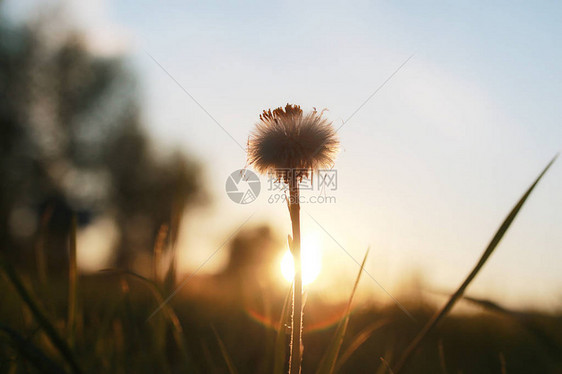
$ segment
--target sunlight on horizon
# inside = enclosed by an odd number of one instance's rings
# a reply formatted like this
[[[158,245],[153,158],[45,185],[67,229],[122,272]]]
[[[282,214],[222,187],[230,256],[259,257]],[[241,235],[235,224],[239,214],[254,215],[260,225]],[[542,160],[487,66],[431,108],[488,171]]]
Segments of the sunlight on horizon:
[[[303,279],[303,284],[306,285],[310,284],[319,276],[322,266],[322,257],[319,239],[315,236],[307,235],[303,238],[301,247],[302,255]],[[280,264],[281,272],[283,276],[288,282],[292,282],[294,275],[294,264],[293,257],[289,249],[287,249],[282,258]]]

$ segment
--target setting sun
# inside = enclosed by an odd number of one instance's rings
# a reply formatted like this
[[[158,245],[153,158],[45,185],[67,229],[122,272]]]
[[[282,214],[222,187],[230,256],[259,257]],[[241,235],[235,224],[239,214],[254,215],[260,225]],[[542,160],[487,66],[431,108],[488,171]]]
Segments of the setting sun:
[[[321,271],[322,259],[319,241],[315,236],[306,236],[302,242],[302,253],[303,275],[303,283],[306,285],[312,283],[317,277]],[[294,262],[290,250],[287,250],[283,256],[280,264],[283,277],[289,282],[293,282],[294,272]]]

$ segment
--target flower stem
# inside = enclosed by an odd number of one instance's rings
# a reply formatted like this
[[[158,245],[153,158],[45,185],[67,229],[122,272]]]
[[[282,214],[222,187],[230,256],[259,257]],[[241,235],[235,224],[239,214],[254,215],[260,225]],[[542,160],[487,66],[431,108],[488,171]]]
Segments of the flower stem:
[[[289,204],[293,235],[291,249],[294,261],[294,280],[293,303],[292,324],[291,351],[289,369],[289,374],[300,374],[302,357],[301,358],[302,346],[302,314],[303,310],[302,299],[302,276],[301,253],[300,216],[300,200],[297,176],[293,172],[289,180],[290,194],[290,200]]]

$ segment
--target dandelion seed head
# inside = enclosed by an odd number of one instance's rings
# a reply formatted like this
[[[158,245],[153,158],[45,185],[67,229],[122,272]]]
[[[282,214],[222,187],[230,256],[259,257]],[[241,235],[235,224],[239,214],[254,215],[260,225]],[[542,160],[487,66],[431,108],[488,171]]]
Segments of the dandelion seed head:
[[[305,115],[300,106],[288,104],[283,108],[264,110],[260,116],[260,120],[257,124],[248,141],[248,163],[261,173],[274,172],[278,178],[288,178],[282,170],[299,170],[299,178],[307,176],[314,170],[331,167],[338,150],[339,144],[335,130],[332,123],[315,110]]]

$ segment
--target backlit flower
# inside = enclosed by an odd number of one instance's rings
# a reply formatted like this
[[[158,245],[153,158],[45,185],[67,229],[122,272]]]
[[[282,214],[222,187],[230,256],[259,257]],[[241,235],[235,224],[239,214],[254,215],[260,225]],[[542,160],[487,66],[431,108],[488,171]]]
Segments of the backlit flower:
[[[273,172],[279,177],[286,178],[285,170],[297,170],[300,178],[319,168],[332,167],[339,143],[334,129],[330,121],[325,118],[315,110],[305,115],[299,106],[287,104],[284,108],[271,109],[263,111],[257,124],[248,141],[248,163],[261,173]]]

